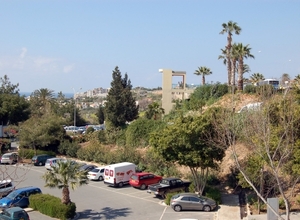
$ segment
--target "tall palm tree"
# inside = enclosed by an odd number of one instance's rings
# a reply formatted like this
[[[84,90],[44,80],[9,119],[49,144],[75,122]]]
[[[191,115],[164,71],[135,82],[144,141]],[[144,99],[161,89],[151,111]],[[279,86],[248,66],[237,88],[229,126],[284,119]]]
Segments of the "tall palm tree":
[[[205,85],[205,76],[208,75],[212,74],[211,70],[210,69],[210,68],[203,66],[202,67],[198,67],[197,71],[196,69],[194,73],[196,75],[202,75],[202,85]]]
[[[232,64],[231,69],[231,79],[230,84],[233,86],[235,86],[235,79],[237,78],[235,78],[237,71],[237,63],[239,56],[237,49],[237,45],[235,42],[232,46],[231,51],[231,60]]]
[[[241,43],[238,43],[236,48],[238,56],[238,90],[241,91],[243,90],[243,82],[244,64],[244,59],[250,58],[254,58],[254,57],[251,53],[251,47],[250,49],[249,44],[245,46]]]
[[[51,112],[51,107],[55,99],[54,96],[54,91],[46,88],[42,88],[38,90],[35,90],[31,96],[33,105],[34,105],[35,110],[39,111],[40,114],[48,113]]]
[[[266,78],[262,75],[264,74],[257,73],[255,73],[250,76],[250,80],[253,85],[258,85],[258,81],[259,82],[265,79]]]
[[[234,33],[237,35],[239,35],[242,29],[240,28],[236,22],[230,21],[227,23],[223,23],[222,26],[222,31],[219,33],[222,34],[227,33],[227,38],[226,55],[227,61],[228,79],[228,84],[231,85],[230,83],[232,76],[231,78],[232,68],[231,57],[232,39],[232,34]]]
[[[79,169],[80,165],[76,163],[73,162],[75,161],[66,160],[68,161],[59,161],[56,166],[52,166],[52,170],[48,171],[43,175],[43,179],[44,179],[46,183],[46,187],[62,189],[62,198],[61,200],[63,204],[68,204],[71,202],[70,197],[70,193],[69,188],[70,186],[73,191],[76,187],[84,185],[88,183],[88,180],[86,171],[80,171]]]

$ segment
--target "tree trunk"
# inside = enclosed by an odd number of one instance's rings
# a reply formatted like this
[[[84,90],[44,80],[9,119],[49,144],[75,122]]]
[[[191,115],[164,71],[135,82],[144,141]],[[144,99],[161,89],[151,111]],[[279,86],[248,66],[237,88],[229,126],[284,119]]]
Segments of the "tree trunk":
[[[238,86],[238,90],[241,91],[243,90],[243,58],[241,58],[239,59],[238,72],[238,82],[237,80]]]
[[[202,85],[205,85],[205,76],[203,72],[202,79]]]
[[[68,187],[64,187],[62,191],[62,200],[61,200],[63,204],[69,204],[71,202],[70,199],[70,195],[69,188]]]

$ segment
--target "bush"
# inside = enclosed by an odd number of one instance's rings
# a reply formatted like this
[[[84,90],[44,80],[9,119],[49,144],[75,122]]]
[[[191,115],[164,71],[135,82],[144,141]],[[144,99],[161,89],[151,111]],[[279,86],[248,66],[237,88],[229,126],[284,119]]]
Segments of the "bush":
[[[57,197],[47,194],[36,194],[29,197],[29,207],[35,210],[37,210],[43,214],[54,218],[58,218],[62,220],[67,220],[65,219],[73,218],[76,214],[76,207],[75,203],[71,203],[67,205],[61,203],[61,199]]]
[[[208,186],[207,185],[204,191],[204,194],[205,196],[214,200],[218,203],[216,204],[221,204],[222,200],[221,202],[221,193],[219,189],[214,187]]]
[[[256,92],[257,86],[253,85],[246,85],[244,88],[244,93],[251,94],[255,94]]]
[[[21,148],[20,150],[19,148],[18,155],[23,159],[31,159],[33,156],[38,155],[45,154],[50,155],[55,157],[56,155],[56,153],[51,151],[35,150],[31,149]]]
[[[185,191],[178,191],[180,192],[167,193],[165,200],[165,204],[168,205],[170,205],[170,201],[173,196],[179,193],[183,193]]]
[[[67,140],[61,142],[58,148],[58,152],[61,154],[66,155],[70,157],[77,157],[77,151],[80,149],[80,145],[76,142],[71,142]]]
[[[96,130],[92,127],[88,127],[86,131],[86,134],[92,133]]]

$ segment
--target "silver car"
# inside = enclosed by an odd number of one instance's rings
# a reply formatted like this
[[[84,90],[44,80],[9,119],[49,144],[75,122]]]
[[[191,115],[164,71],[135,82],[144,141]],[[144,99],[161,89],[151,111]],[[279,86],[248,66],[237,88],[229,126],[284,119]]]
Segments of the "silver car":
[[[54,166],[57,166],[57,162],[61,161],[64,162],[66,161],[66,159],[60,158],[49,158],[51,159],[47,159],[45,164],[45,168],[48,170],[52,170]]]
[[[171,199],[170,203],[172,208],[176,211],[178,212],[182,210],[197,210],[204,211],[208,212],[215,209],[217,207],[217,203],[212,199],[193,193],[181,193],[174,195]]]
[[[7,195],[15,189],[15,187],[12,181],[13,180],[8,179],[6,180],[4,180],[0,181],[0,198],[1,198]]]
[[[1,160],[1,164],[10,164],[17,163],[18,161],[18,154],[16,153],[6,153],[2,155]]]

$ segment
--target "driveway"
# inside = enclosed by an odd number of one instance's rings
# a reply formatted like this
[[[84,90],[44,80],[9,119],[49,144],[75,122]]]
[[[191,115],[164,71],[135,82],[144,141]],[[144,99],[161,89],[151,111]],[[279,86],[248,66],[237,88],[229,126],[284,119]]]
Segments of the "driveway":
[[[129,186],[125,186],[122,188],[116,188],[110,187],[99,181],[90,181],[88,185],[80,187],[74,191],[70,190],[70,196],[72,201],[76,203],[77,208],[77,212],[79,215],[78,219],[133,219],[166,220],[183,219],[214,220],[216,217],[216,211],[207,213],[205,212],[175,212],[168,206],[163,205],[161,200],[143,190],[136,189]],[[14,180],[18,187],[27,186],[39,186],[44,193],[48,193],[61,198],[61,190],[48,188],[44,187],[45,183],[41,176],[46,172],[45,167],[38,167],[26,165],[25,166],[13,165],[1,165],[1,174]],[[34,213],[29,213],[31,217],[31,220],[43,219],[47,220],[48,218],[41,218],[40,213],[32,212]]]

